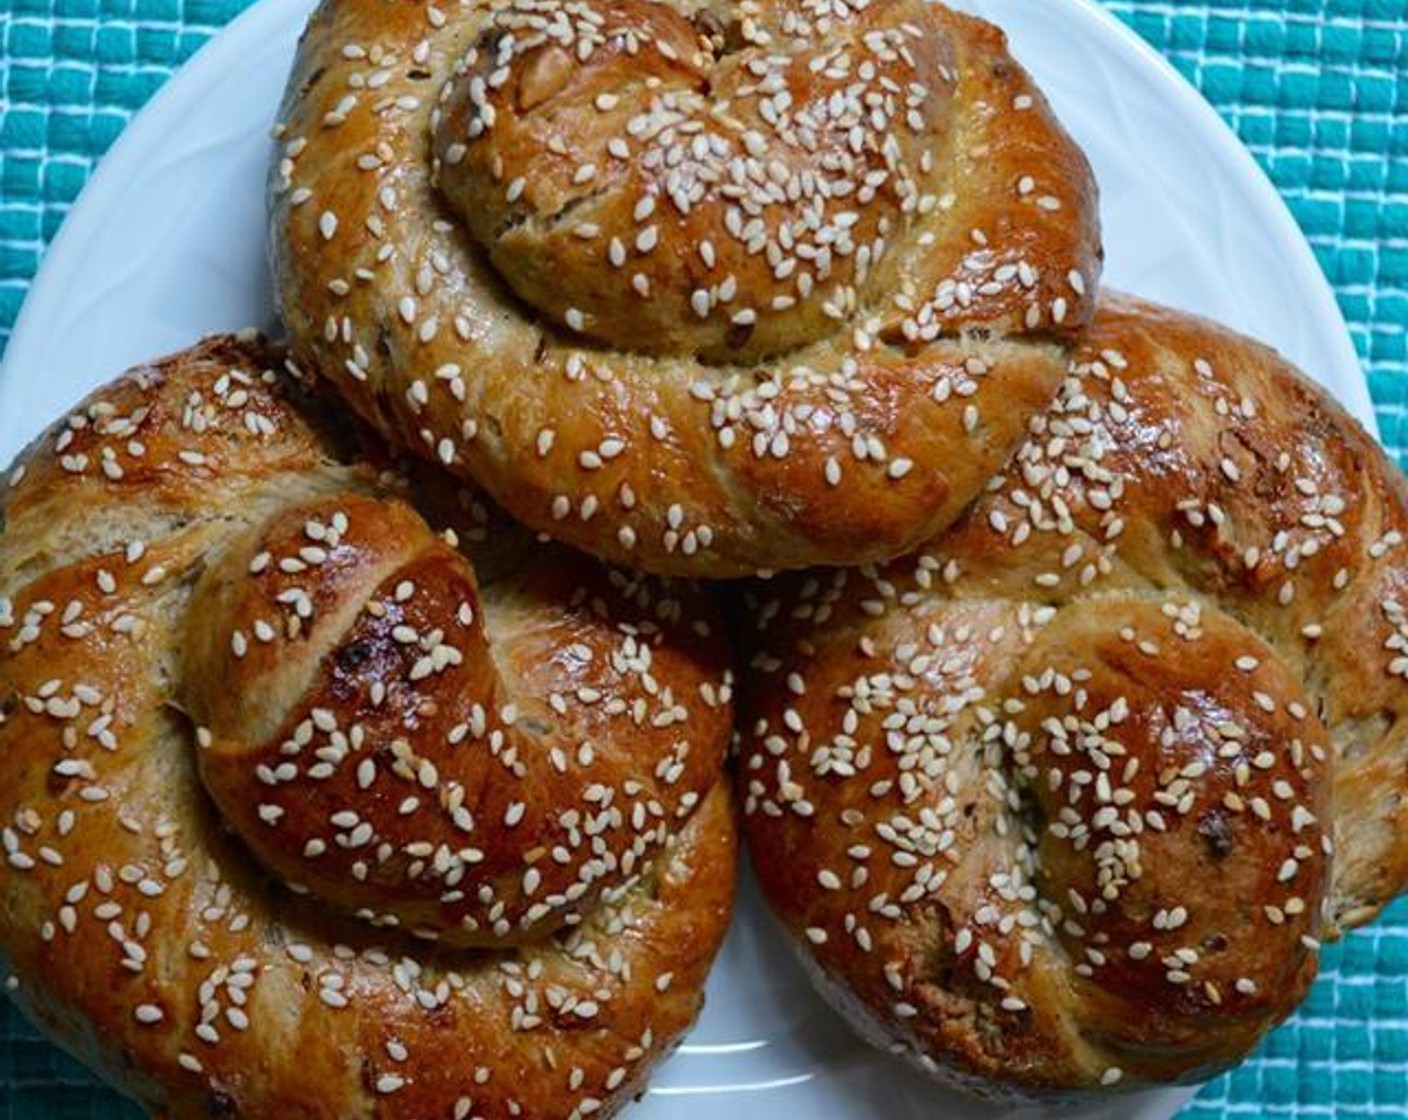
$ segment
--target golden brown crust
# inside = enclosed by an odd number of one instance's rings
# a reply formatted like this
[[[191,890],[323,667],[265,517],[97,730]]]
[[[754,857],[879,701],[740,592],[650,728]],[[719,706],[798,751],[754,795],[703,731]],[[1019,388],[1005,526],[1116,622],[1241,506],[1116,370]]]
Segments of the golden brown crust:
[[[442,5],[326,0],[307,31],[284,106],[281,158],[271,177],[272,254],[285,317],[299,353],[313,359],[355,409],[390,437],[476,481],[530,527],[644,570],[716,576],[892,557],[951,523],[1021,438],[1025,418],[1047,402],[1064,369],[1066,345],[1090,318],[1100,262],[1096,193],[1088,166],[993,27],[922,0],[874,0],[827,9],[801,2],[726,4],[527,0]]]
[[[991,1095],[1049,1095],[1203,1078],[1239,1060],[1299,1002],[1314,974],[1319,942],[1367,919],[1408,883],[1401,799],[1408,669],[1402,623],[1408,501],[1403,480],[1351,418],[1271,351],[1208,322],[1115,297],[1102,308],[1052,408],[1032,420],[1026,444],[952,529],[914,556],[881,568],[793,576],[754,588],[753,666],[745,682],[742,776],[748,831],[764,890],[837,1003],[875,1040],[963,1087]]]
[[[427,476],[412,485],[313,425],[265,348],[220,338],[133,374],[96,395],[33,447],[9,480],[0,545],[0,829],[6,857],[0,938],[20,1006],[60,1042],[159,1115],[173,1117],[578,1117],[619,1108],[693,1019],[732,905],[736,839],[722,764],[730,717],[728,656],[703,593],[616,572],[533,539],[494,511]],[[298,881],[307,898],[278,885],[278,876]]]

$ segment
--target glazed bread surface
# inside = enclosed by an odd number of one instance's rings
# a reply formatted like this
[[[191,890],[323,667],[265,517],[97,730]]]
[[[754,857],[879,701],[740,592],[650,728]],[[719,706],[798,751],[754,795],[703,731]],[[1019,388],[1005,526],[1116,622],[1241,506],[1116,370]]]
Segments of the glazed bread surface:
[[[868,0],[860,3],[531,0],[486,4],[325,0],[307,30],[286,95],[270,187],[271,249],[281,306],[297,351],[384,435],[478,483],[526,525],[637,569],[721,578],[785,568],[891,559],[952,522],[1020,441],[1029,416],[1047,404],[1063,374],[1069,342],[1089,320],[1101,265],[1096,193],[1089,167],[994,27],[924,0]]]
[[[398,474],[278,371],[282,357],[254,341],[220,338],[132,373],[93,396],[34,445],[10,475],[0,511],[0,812],[6,858],[0,940],[19,1006],[58,1041],[160,1117],[328,1120],[381,1117],[579,1117],[610,1113],[641,1090],[648,1071],[693,1020],[732,906],[736,840],[722,767],[731,723],[729,657],[706,593],[614,570],[533,537],[430,469]]]
[[[1270,350],[1203,320],[1113,297],[1098,314],[1052,407],[1031,421],[1026,442],[954,527],[914,555],[886,566],[811,572],[753,586],[744,615],[752,659],[743,681],[741,773],[748,838],[764,892],[825,990],[867,1036],[964,1089],[995,1097],[1048,1097],[1204,1079],[1237,1062],[1300,1002],[1314,974],[1320,943],[1372,918],[1408,881],[1408,821],[1403,799],[1408,697],[1408,511],[1403,478],[1343,410]]]

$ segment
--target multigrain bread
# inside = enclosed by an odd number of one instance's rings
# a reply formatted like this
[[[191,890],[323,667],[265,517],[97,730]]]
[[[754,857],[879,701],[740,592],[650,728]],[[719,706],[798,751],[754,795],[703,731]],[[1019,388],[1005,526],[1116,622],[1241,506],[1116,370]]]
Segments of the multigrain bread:
[[[993,26],[922,0],[740,2],[533,0],[488,4],[325,0],[306,31],[285,100],[270,191],[272,256],[282,311],[296,348],[362,416],[390,438],[478,483],[526,525],[637,569],[722,578],[776,569],[890,559],[951,523],[1008,456],[1063,376],[1069,343],[1090,319],[1101,264],[1096,191],[1088,165]]]
[[[1343,410],[1271,351],[1208,322],[1113,297],[1101,311],[1052,407],[1031,422],[1027,441],[954,528],[911,557],[883,567],[809,573],[754,586],[744,618],[753,655],[743,683],[741,775],[748,837],[763,890],[827,993],[868,1036],[955,1084],[986,1095],[1039,1097],[1203,1079],[1238,1061],[1300,1002],[1315,972],[1320,943],[1370,919],[1408,880],[1408,812],[1403,801],[1408,695],[1408,521],[1403,478]]]
[[[731,722],[729,657],[706,593],[612,570],[533,537],[429,471],[404,479],[275,371],[281,357],[255,342],[221,338],[134,372],[90,398],[23,455],[0,500],[0,823],[6,857],[0,939],[18,1005],[51,1036],[160,1117],[344,1120],[354,1117],[576,1117],[611,1113],[630,1097],[699,1011],[705,975],[729,919],[735,876],[735,830],[722,767]]]

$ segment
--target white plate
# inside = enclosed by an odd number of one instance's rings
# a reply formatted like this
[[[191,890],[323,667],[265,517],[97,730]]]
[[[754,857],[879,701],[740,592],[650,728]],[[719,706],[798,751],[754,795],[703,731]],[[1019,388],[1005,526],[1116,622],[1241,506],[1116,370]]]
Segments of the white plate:
[[[314,0],[264,0],[248,10],[177,75],[131,125],[98,170],[56,238],[27,300],[0,371],[0,464],[7,461],[54,416],[130,364],[187,345],[202,333],[274,321],[264,258],[263,178],[269,147],[267,137],[298,32]],[[1372,408],[1359,365],[1330,290],[1289,213],[1250,156],[1205,102],[1150,49],[1087,0],[959,0],[1009,29],[1015,53],[1030,67],[1090,156],[1101,182],[1111,285],[1214,316],[1274,344],[1332,391],[1372,430]],[[725,1110],[736,1120],[765,1120],[784,1115],[814,1120],[984,1118],[1021,1115],[959,1101],[859,1043],[811,992],[746,883],[740,915],[710,983],[708,1010],[682,1050],[660,1071],[646,1100],[629,1112],[631,1120],[706,1120]],[[1175,1089],[1061,1114],[1088,1120],[1167,1120],[1189,1094]]]

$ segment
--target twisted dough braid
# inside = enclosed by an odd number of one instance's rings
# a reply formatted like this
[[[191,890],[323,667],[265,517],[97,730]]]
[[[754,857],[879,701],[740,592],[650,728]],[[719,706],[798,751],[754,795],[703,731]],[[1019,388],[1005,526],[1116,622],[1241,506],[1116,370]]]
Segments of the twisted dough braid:
[[[723,577],[814,564],[889,559],[950,524],[1020,441],[1027,417],[1046,404],[1064,372],[1067,342],[1090,318],[1100,262],[1096,193],[1088,166],[993,27],[922,0],[744,2],[539,0],[434,4],[325,0],[306,33],[284,105],[280,156],[271,178],[272,252],[283,311],[298,351],[327,373],[338,392],[384,433],[478,482],[528,526],[644,570]]]
[[[0,823],[7,860],[0,937],[21,1006],[57,1039],[161,1117],[577,1117],[610,1112],[641,1089],[649,1068],[692,1021],[731,907],[736,839],[721,773],[730,724],[730,671],[718,624],[701,593],[614,571],[532,538],[495,511],[426,474],[409,481],[384,469],[349,436],[323,427],[262,346],[225,337],[136,372],[95,395],[31,449],[10,478],[0,542]]]
[[[1403,479],[1343,411],[1272,352],[1211,324],[1127,300],[1108,301],[1051,409],[1032,421],[1027,441],[955,527],[914,556],[881,568],[807,574],[755,589],[752,669],[745,682],[743,769],[748,831],[763,888],[827,991],[869,1037],[958,1085],[983,1094],[1028,1096],[1201,1079],[1239,1060],[1300,1001],[1315,971],[1319,943],[1369,919],[1408,882],[1408,823],[1403,798],[1408,665],[1408,510]]]

